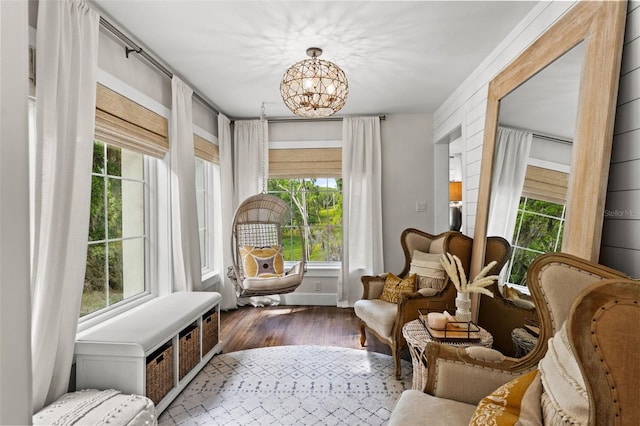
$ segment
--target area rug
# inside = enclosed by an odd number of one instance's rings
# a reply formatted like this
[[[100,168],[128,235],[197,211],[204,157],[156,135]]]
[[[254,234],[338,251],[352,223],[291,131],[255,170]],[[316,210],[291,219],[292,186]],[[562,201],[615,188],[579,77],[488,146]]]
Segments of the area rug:
[[[410,362],[402,360],[403,380],[396,380],[393,373],[393,362],[390,356],[363,350],[333,347],[313,346],[277,346],[220,354],[213,358],[161,415],[158,420],[161,425],[384,425],[402,391],[411,387],[412,371]]]

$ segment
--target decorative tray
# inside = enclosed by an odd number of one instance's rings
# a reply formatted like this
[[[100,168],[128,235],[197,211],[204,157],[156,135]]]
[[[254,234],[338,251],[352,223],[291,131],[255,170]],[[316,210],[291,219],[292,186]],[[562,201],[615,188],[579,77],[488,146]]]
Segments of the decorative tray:
[[[476,324],[471,321],[467,322],[457,321],[448,322],[444,328],[434,328],[430,327],[427,321],[427,315],[420,313],[419,318],[421,323],[429,335],[434,340],[445,340],[468,341],[477,341],[481,340],[480,329]]]

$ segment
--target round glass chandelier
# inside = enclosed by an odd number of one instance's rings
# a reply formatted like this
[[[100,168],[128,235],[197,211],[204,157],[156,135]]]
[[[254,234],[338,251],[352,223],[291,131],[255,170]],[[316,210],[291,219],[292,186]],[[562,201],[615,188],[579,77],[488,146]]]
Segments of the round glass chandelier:
[[[348,83],[344,71],[332,62],[318,58],[322,53],[322,48],[308,48],[306,52],[312,59],[306,59],[292,65],[284,74],[280,86],[280,92],[285,104],[294,114],[304,117],[325,117],[333,115],[344,106],[348,93]]]

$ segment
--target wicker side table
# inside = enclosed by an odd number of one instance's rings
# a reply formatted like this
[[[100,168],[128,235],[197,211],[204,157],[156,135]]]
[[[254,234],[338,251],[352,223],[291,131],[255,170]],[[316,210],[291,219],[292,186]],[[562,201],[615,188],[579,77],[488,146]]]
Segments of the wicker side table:
[[[405,324],[402,329],[403,335],[406,341],[412,360],[413,372],[412,389],[424,391],[427,380],[427,368],[422,356],[426,349],[428,343],[433,341],[418,318]],[[493,341],[493,336],[487,331],[480,327],[480,341],[462,341],[454,343],[447,342],[447,344],[458,347],[481,346],[491,348]]]

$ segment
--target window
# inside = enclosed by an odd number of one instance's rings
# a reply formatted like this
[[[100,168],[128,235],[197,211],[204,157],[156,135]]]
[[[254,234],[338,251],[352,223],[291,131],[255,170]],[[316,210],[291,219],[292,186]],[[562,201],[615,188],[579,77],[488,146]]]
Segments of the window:
[[[268,179],[268,192],[281,198],[291,206],[305,235],[307,259],[311,262],[332,262],[341,261],[342,257],[342,180],[338,178],[297,178]],[[285,261],[296,261],[301,259],[302,253],[298,231],[292,224],[282,230],[283,238],[283,253]]]
[[[527,268],[535,258],[544,253],[558,251],[561,245],[565,216],[565,205],[526,197],[522,197],[519,205],[513,241],[513,248],[508,273],[508,282],[518,285],[526,286],[526,276]]]
[[[212,227],[211,213],[212,208],[211,204],[211,172],[212,164],[199,158],[195,158],[195,173],[196,197],[199,235],[201,263],[203,274],[211,270],[213,266],[212,255],[212,243],[211,239]]]
[[[145,215],[145,203],[147,187],[145,176],[145,160],[142,154],[123,148],[94,141],[89,234],[86,270],[80,317],[84,316],[141,294],[147,291],[145,272],[146,268],[147,246]]]

